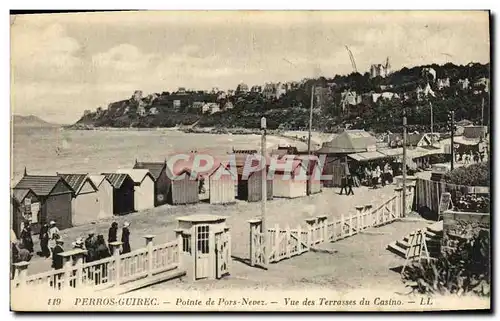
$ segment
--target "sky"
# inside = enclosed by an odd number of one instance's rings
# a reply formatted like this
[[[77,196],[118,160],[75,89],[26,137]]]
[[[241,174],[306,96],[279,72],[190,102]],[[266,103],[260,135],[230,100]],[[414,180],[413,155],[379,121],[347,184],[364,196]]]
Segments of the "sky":
[[[15,114],[39,116],[48,121],[67,124],[77,121],[86,109],[106,108],[110,102],[130,98],[134,90],[142,90],[145,95],[155,92],[172,91],[180,87],[203,90],[217,87],[222,90],[233,89],[241,82],[251,85],[282,81],[299,81],[304,78],[323,76],[332,77],[336,74],[347,74],[353,71],[345,45],[349,47],[354,56],[358,71],[366,72],[371,64],[382,63],[389,57],[393,70],[431,63],[443,64],[449,62],[464,64],[471,62],[489,63],[489,21],[487,12],[431,11],[384,12],[370,11],[358,12],[340,11],[276,11],[272,12],[244,11],[195,12],[141,11],[143,12],[83,13],[11,16],[11,111]]]

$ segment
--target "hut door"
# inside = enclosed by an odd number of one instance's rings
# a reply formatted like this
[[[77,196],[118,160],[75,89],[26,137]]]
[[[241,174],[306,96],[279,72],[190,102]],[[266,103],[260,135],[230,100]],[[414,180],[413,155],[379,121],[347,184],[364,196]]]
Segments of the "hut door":
[[[216,278],[220,278],[229,272],[228,263],[229,257],[228,244],[228,240],[227,233],[221,232],[215,234],[216,264]]]
[[[209,225],[200,225],[196,227],[196,233],[195,264],[195,269],[196,273],[195,278],[197,279],[209,277],[210,273],[210,262],[209,231]]]

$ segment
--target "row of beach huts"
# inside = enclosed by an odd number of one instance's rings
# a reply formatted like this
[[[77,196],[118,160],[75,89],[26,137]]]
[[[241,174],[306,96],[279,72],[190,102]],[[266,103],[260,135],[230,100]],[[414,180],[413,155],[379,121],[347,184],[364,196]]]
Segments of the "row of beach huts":
[[[230,162],[217,161],[210,170],[197,175],[193,168],[193,156],[190,161],[178,162],[173,166],[166,160],[159,162],[146,162],[136,161],[131,168],[97,174],[79,173],[57,173],[53,175],[29,175],[25,169],[23,177],[13,188],[11,200],[12,210],[12,228],[17,234],[26,219],[30,219],[33,233],[37,233],[42,224],[55,220],[61,230],[67,228],[155,207],[165,204],[178,205],[199,203],[200,199],[201,185],[208,195],[207,201],[211,204],[232,204],[238,199],[251,202],[260,201],[262,196],[262,172],[257,170],[244,179],[243,174],[245,162],[256,154],[256,150],[233,150],[236,162],[236,171],[230,169]],[[267,180],[267,200],[276,197],[293,198],[307,195],[321,192],[321,184],[318,173],[317,159],[313,157],[307,166],[302,159],[295,158],[292,167],[277,168],[272,179]],[[295,179],[301,170],[306,170],[310,180]],[[170,179],[186,173],[183,179]],[[291,179],[282,179],[285,174]]]

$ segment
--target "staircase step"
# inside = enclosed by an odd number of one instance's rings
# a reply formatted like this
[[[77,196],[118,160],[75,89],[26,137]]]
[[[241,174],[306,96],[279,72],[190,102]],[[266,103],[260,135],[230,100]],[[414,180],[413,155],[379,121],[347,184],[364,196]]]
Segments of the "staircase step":
[[[396,243],[398,246],[406,251],[410,246],[410,245],[407,241],[401,240],[397,240]]]
[[[395,241],[391,243],[387,246],[387,248],[388,250],[402,258],[406,258],[406,251],[407,250],[403,249],[396,244],[396,241]]]

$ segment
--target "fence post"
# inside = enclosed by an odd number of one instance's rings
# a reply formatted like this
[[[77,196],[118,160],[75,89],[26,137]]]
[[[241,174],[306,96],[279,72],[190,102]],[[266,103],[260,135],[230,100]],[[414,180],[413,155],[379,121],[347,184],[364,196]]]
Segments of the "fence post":
[[[276,263],[280,258],[280,249],[281,251],[280,244],[280,232],[281,232],[278,224],[275,224],[275,239],[274,250]],[[267,253],[270,254],[271,252]]]
[[[352,236],[354,234],[353,225],[353,216],[350,212],[349,217],[349,236]]]
[[[316,218],[309,218],[305,220],[307,225],[308,239],[308,244],[309,246],[313,246],[315,243],[314,234],[313,236],[314,231],[313,228],[316,221]]]
[[[366,228],[367,227],[369,226],[371,227],[375,226],[376,222],[376,218],[374,218],[372,211],[373,206],[370,204],[366,204],[364,207],[364,215],[365,219],[363,220],[364,224],[366,218],[368,220],[369,224],[367,225],[365,224]]]
[[[297,232],[298,246],[298,252],[299,254],[303,252],[302,246],[303,248],[302,241],[303,243],[302,236],[302,229],[300,223],[297,228]]]
[[[344,237],[345,225],[345,218],[343,212],[341,215],[341,221],[340,234],[340,238],[343,238]]]
[[[230,229],[229,227],[224,227],[224,234],[226,235],[227,239],[227,271],[230,272],[231,270],[231,261],[232,263],[231,254],[231,249],[232,249]]]
[[[115,241],[110,243],[109,244],[112,250],[114,259],[115,267],[115,286],[119,286],[120,284],[121,265],[120,258],[120,247],[123,243],[119,241]]]
[[[287,224],[286,229],[286,234],[285,236],[286,240],[285,244],[286,248],[286,257],[289,258],[291,257],[291,232],[289,227]]]
[[[255,243],[257,243],[257,236],[261,236],[260,235],[257,230],[258,225],[262,230],[261,220],[259,219],[252,219],[247,221],[250,225],[250,244],[249,253],[251,266],[255,266],[256,262],[256,250],[257,252],[259,245]]]
[[[362,227],[361,221],[361,217],[364,209],[364,206],[355,206],[356,210],[357,224],[357,232],[360,232],[360,228]]]
[[[177,242],[178,260],[178,267],[179,269],[183,269],[185,268],[184,264],[184,260],[183,237],[182,239],[183,233],[183,229],[177,228],[174,230],[176,237]]]
[[[153,272],[153,240],[155,236],[156,235],[146,235],[144,236],[145,240],[145,244],[148,252],[147,258],[148,262],[148,276],[152,276]]]
[[[395,190],[395,192],[397,196],[396,201],[397,199],[396,212],[397,210],[396,215],[398,217],[402,217],[402,198],[403,196],[402,189],[403,191],[402,187],[396,187]]]
[[[64,260],[64,266],[63,264],[64,274],[64,282],[63,289],[67,290],[68,289],[70,288],[70,280],[72,276],[73,268],[73,264],[71,256],[70,255],[68,256],[63,256]],[[59,254],[60,255],[64,253]]]
[[[327,240],[326,233],[326,222],[327,216],[325,215],[319,215],[315,218],[317,219],[318,231],[318,239],[320,243],[325,242],[326,238]]]
[[[87,252],[86,250],[82,250],[74,254],[72,259],[76,262],[75,267],[76,265],[76,271],[75,288],[81,287],[83,279],[83,259],[85,255]],[[91,272],[93,271],[88,271]]]
[[[19,287],[23,287],[26,286],[27,270],[30,262],[24,261],[21,262],[13,263],[14,269],[14,278],[15,284],[19,284]]]

